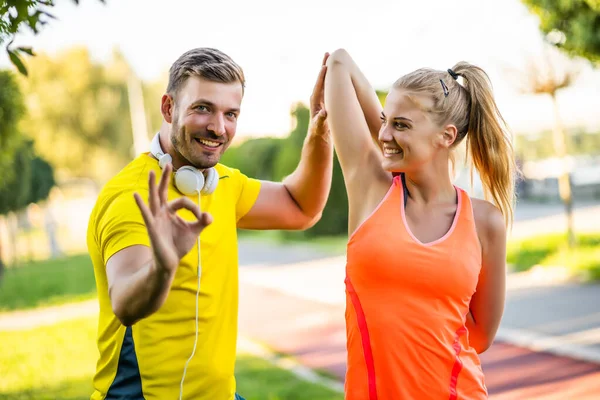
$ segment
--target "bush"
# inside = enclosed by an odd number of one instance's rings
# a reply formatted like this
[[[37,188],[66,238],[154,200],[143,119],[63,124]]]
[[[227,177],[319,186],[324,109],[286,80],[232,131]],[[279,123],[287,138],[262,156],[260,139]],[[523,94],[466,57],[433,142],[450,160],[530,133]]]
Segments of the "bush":
[[[583,281],[591,281],[600,280],[600,233],[594,234],[584,234],[577,236],[578,246],[574,248],[569,248],[566,234],[543,235],[509,243],[507,247],[507,262],[513,265],[516,271],[525,271],[537,265],[548,266],[562,266],[567,267],[574,277]]]

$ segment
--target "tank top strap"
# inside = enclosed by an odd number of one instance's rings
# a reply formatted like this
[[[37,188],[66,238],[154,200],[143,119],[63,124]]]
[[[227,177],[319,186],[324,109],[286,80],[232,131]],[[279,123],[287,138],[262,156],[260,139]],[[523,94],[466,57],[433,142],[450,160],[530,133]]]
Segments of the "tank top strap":
[[[460,213],[462,217],[474,222],[474,215],[471,197],[465,190],[455,185],[455,189],[457,193],[457,196],[460,196],[459,204],[461,205]]]
[[[461,236],[463,240],[473,240],[480,249],[480,243],[477,231],[475,220],[472,200],[470,195],[463,189],[457,186],[455,186],[458,196],[461,196],[460,203],[461,205],[459,218],[457,222],[457,235]]]

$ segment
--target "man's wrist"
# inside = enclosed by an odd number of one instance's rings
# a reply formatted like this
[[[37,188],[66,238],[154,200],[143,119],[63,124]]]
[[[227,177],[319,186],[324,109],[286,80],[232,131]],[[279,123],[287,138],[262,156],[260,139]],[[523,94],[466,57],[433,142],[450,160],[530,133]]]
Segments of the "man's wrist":
[[[311,122],[308,129],[308,137],[310,138],[321,139],[328,143],[332,142],[331,141],[331,135],[330,131],[326,125],[320,127],[316,125],[319,123]]]
[[[176,268],[169,268],[164,266],[160,263],[159,263],[154,256],[150,263],[150,267],[151,273],[155,278],[155,279],[161,286],[165,283],[171,281],[175,274]]]

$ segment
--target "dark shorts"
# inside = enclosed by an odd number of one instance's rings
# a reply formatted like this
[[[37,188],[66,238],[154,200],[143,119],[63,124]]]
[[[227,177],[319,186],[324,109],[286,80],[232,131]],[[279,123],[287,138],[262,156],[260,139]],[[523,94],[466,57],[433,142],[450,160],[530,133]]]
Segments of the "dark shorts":
[[[235,396],[235,400],[245,400],[245,399],[236,393]]]

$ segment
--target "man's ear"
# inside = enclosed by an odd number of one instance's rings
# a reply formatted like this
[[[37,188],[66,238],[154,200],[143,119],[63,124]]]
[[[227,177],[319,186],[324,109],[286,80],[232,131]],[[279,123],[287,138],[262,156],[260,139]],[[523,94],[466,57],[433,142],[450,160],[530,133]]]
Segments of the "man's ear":
[[[161,112],[165,121],[170,124],[172,123],[173,116],[174,102],[172,97],[168,94],[164,94],[162,97],[161,102]]]

